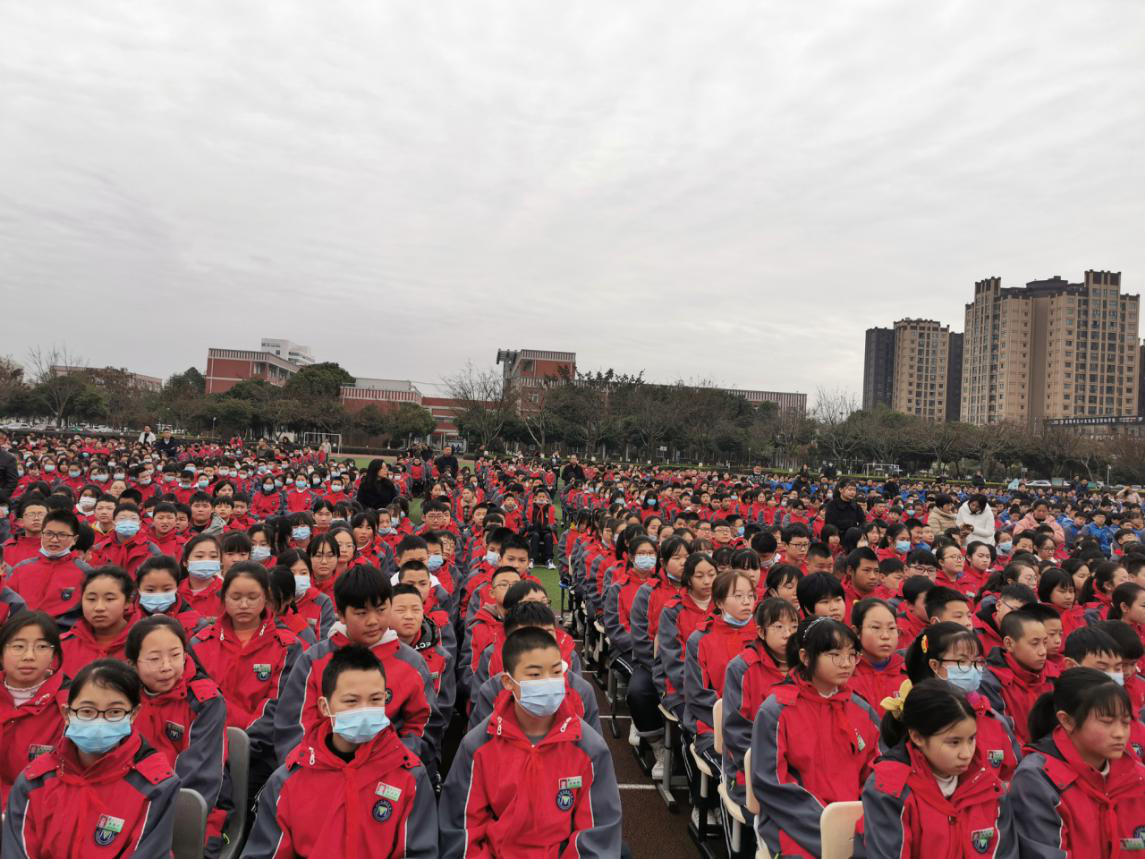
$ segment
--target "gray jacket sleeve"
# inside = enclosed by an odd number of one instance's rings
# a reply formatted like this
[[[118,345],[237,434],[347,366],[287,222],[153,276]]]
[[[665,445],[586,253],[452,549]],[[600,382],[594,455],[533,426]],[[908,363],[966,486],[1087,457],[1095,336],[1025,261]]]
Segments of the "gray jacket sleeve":
[[[24,830],[30,790],[28,783],[24,776],[20,774],[10,792],[3,824],[3,835],[0,853],[6,859],[30,859],[27,849]]]
[[[438,807],[439,850],[441,859],[462,859],[466,856],[468,845],[467,806],[473,781],[474,753],[484,740],[484,732],[487,722],[483,721],[465,736],[453,760],[444,784]]]
[[[328,652],[330,646],[327,640],[302,653],[287,676],[286,682],[279,694],[278,704],[274,712],[274,745],[276,756],[279,762],[284,762],[288,754],[302,739],[304,735],[302,720],[309,677],[313,661]]]
[[[333,625],[336,621],[336,616],[333,602],[325,593],[319,593],[316,600],[320,608],[319,627],[317,631],[317,638],[321,640],[327,638]]]
[[[677,619],[680,608],[674,606],[668,606],[661,612],[658,630],[658,661],[661,667],[662,677],[671,683],[673,691],[669,694],[667,685],[661,682],[656,684],[663,697],[665,706],[672,709],[682,702],[684,679],[684,652],[678,637]]]
[[[587,799],[589,806],[587,811],[581,807],[585,800],[583,794],[574,810],[574,825],[576,829],[569,846],[575,845],[575,855],[582,859],[613,859],[621,855],[621,802],[611,754],[603,737],[592,731],[585,731],[582,724],[582,736],[578,745],[591,759],[593,780]]]
[[[768,813],[757,818],[757,833],[773,853],[779,852],[779,844],[773,827],[761,832],[761,824],[765,817],[812,855],[821,855],[820,822],[823,806],[816,797],[796,782],[782,777],[780,769],[784,764],[785,750],[781,748],[780,723],[783,706],[774,696],[768,699],[757,713],[753,726],[751,748],[753,752],[752,769],[748,776],[755,794]]]
[[[862,791],[863,817],[863,855],[869,859],[898,859],[902,856],[905,838],[902,821],[902,815],[905,801],[909,794],[909,787],[899,797],[876,788],[876,775],[871,773]]]
[[[723,764],[729,787],[734,790],[739,800],[739,792],[734,782],[735,775],[743,770],[746,753],[750,747],[753,724],[753,720],[745,717],[741,711],[743,706],[742,696],[744,676],[748,667],[741,656],[737,656],[729,663],[725,677],[723,700],[723,739],[724,747]]]
[[[277,816],[278,805],[283,787],[291,772],[290,768],[281,765],[273,773],[258,795],[256,816],[242,853],[242,859],[273,859],[284,839],[289,837],[282,829]]]
[[[438,644],[437,649],[445,657],[440,679],[440,689],[433,704],[425,732],[426,742],[439,753],[444,741],[444,735],[452,715],[456,697],[456,674],[452,656]]]
[[[485,720],[493,711],[496,699],[502,687],[499,676],[489,678],[479,689],[472,698],[467,730],[473,730],[477,725]]]
[[[581,698],[584,710],[583,721],[604,737],[600,718],[599,706],[593,684],[577,674],[569,674],[569,682],[572,688]]]
[[[688,639],[685,652],[684,669],[684,694],[685,704],[683,724],[693,736],[699,735],[699,725],[703,723],[710,731],[714,726],[713,710],[718,697],[715,690],[704,685],[699,658],[700,643],[706,635],[702,630],[695,630]]]
[[[197,713],[190,729],[187,747],[175,760],[175,771],[182,783],[182,787],[195,790],[204,798],[209,809],[216,806],[223,781],[224,741],[226,722],[226,709],[225,700],[220,693],[214,697],[196,702],[191,708]]]
[[[1021,859],[1067,859],[1071,854],[1067,852],[1064,842],[1064,825],[1057,808],[1061,798],[1059,793],[1044,773],[1045,757],[1038,752],[1026,756],[1015,772],[1008,797],[1011,812],[1015,821]]]
[[[619,584],[612,584],[606,592],[603,607],[603,622],[609,641],[611,652],[616,656],[628,656],[632,651],[632,635],[621,623],[619,613],[619,596],[621,588]]]
[[[987,698],[993,710],[997,713],[1005,717],[1007,721],[1011,721],[1009,716],[1006,712],[1004,701],[1001,694],[1001,685],[997,676],[987,668],[982,674],[978,691]]]
[[[145,824],[139,839],[130,855],[141,857],[156,857],[167,856],[171,848],[174,830],[176,800],[181,786],[179,778],[174,775],[157,784],[150,783],[137,773],[132,772],[128,774],[128,780],[147,797],[149,804],[146,815]]]
[[[285,660],[273,698],[268,698],[264,703],[261,713],[246,730],[251,742],[252,756],[268,754],[276,747],[276,712],[282,695],[289,684],[289,678],[304,652],[300,643],[296,641],[286,648]],[[301,735],[296,739],[301,740]]]
[[[436,797],[425,767],[417,767],[412,773],[416,780],[415,797],[413,806],[405,823],[405,842],[402,856],[408,859],[435,859],[438,855],[438,815]]]
[[[634,599],[630,615],[630,625],[632,641],[632,655],[635,662],[646,669],[651,669],[653,662],[653,647],[649,632],[649,618],[648,614],[651,591],[651,585],[644,585],[638,591]]]

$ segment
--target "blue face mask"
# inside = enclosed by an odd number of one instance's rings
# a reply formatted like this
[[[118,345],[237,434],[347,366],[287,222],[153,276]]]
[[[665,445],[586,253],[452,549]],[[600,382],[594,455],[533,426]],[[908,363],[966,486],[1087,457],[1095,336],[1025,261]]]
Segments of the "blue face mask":
[[[177,596],[177,592],[166,592],[162,593],[140,593],[139,600],[141,607],[150,614],[164,612],[176,603]]]
[[[140,522],[133,520],[124,519],[116,522],[114,527],[117,535],[128,539],[135,536],[140,530]]]
[[[305,480],[296,480],[295,485],[298,490],[303,490],[307,488],[307,484]]]
[[[930,551],[930,545],[924,542],[917,543],[917,549],[926,551]]]
[[[738,620],[733,617],[726,611],[721,614],[723,621],[732,626],[738,628],[743,628],[749,623],[751,619],[750,617],[743,620]]]
[[[307,526],[299,526],[293,528],[291,532],[292,539],[296,541],[305,541],[309,539],[311,534],[310,528]]]
[[[642,572],[649,572],[655,569],[656,563],[656,557],[653,555],[636,555],[633,559],[633,567]]]
[[[999,543],[997,547],[998,553],[1002,555],[1007,555],[1011,554],[1013,548],[1013,544],[1009,542],[1004,543]]]
[[[498,564],[501,556],[498,552],[490,550],[486,552],[485,559],[486,563],[491,566],[494,566]]]
[[[910,549],[910,544],[909,540],[900,540],[895,543],[896,551],[900,554],[906,554]]]
[[[209,480],[205,479],[201,479],[196,482],[199,489],[206,489],[209,485]]]
[[[189,575],[195,578],[202,579],[210,579],[218,576],[221,571],[221,563],[217,560],[199,560],[189,562],[187,565]]]
[[[255,561],[263,561],[267,559],[271,556],[271,550],[269,546],[259,545],[254,545],[251,550],[251,559]]]
[[[970,666],[965,669],[956,664],[948,667],[946,680],[950,683],[968,693],[978,691],[983,671],[975,666]]]
[[[1124,676],[1124,672],[1120,671],[1108,671],[1107,674],[1117,685],[1124,686],[1125,679]]]
[[[435,572],[443,566],[444,560],[441,555],[429,555],[427,561],[427,567],[430,572]]]
[[[370,741],[379,733],[391,725],[383,707],[365,707],[339,712],[333,716],[333,732],[348,742],[356,744],[362,744]]]
[[[88,721],[82,721],[71,715],[65,734],[81,751],[90,754],[102,754],[109,751],[132,733],[132,723],[129,717],[117,722],[110,722],[103,718],[98,718]]]
[[[745,533],[745,529],[742,525],[736,529],[737,531],[737,536],[742,537],[743,537]]]
[[[564,699],[566,691],[565,681],[563,677],[544,679],[515,681],[520,689],[520,694],[517,699],[521,706],[528,712],[537,717],[544,717],[553,715],[559,708]]]
[[[309,575],[301,575],[299,576],[294,576],[295,588],[295,597],[302,597],[309,590],[311,582]]]

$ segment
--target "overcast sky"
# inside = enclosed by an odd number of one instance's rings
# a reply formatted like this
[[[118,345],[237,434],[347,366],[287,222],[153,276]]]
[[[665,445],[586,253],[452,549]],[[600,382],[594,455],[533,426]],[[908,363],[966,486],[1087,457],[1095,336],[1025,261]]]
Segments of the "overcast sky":
[[[1140,292],[1145,277],[1145,4],[1134,1],[797,2],[625,0],[621,2],[267,2],[146,0],[12,2],[0,5],[0,351],[22,360],[34,345],[63,344],[94,366],[110,364],[158,375],[205,364],[207,347],[256,348],[262,335],[292,338],[358,375],[438,381],[468,360],[491,367],[499,347],[575,350],[580,368],[640,370],[656,381],[710,379],[729,386],[814,392],[821,386],[861,389],[864,328],[906,316],[938,317],[960,330],[974,280],[996,274],[1010,287],[1057,273],[1078,281],[1086,268],[1121,270],[1126,291]]]

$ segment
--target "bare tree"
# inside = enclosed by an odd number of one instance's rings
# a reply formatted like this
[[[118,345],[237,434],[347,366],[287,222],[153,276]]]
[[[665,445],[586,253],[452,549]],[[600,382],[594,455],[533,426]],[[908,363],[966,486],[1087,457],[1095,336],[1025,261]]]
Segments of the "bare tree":
[[[848,420],[858,409],[858,403],[854,394],[843,389],[830,390],[819,388],[816,395],[816,402],[811,415],[818,424],[816,442],[820,449],[837,463],[851,459],[861,445],[863,439],[854,422]]]
[[[459,428],[466,434],[477,439],[481,447],[488,447],[499,435],[516,410],[514,392],[504,384],[502,375],[493,369],[478,370],[468,361],[465,368],[454,375],[443,380],[452,398],[459,401],[455,411]]]

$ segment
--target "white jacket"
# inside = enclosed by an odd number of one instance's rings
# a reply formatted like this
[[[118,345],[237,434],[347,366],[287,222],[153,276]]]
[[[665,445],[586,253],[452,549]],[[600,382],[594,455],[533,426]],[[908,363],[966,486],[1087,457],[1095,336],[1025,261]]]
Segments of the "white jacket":
[[[968,502],[964,502],[957,512],[956,521],[959,527],[965,524],[971,525],[973,530],[967,542],[980,541],[991,545],[995,545],[995,517],[991,507],[987,504],[981,513],[975,514],[970,511]]]

